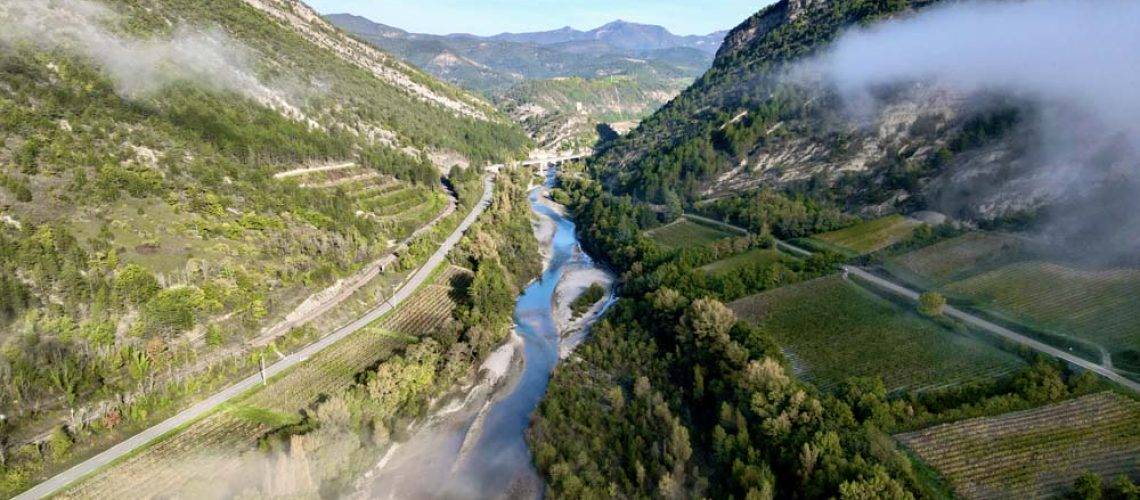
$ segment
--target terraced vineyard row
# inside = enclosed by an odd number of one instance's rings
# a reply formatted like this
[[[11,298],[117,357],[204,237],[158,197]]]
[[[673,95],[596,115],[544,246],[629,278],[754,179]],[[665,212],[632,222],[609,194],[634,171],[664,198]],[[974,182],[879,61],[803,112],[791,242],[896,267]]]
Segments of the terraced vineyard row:
[[[825,389],[833,388],[851,377],[881,376],[889,390],[905,390],[918,391],[989,378],[1012,371],[1022,365],[1020,359],[989,345],[950,330],[872,294],[838,277],[829,277],[744,298],[729,305],[742,318],[754,321],[773,334],[779,343],[794,355],[807,377]]]
[[[970,299],[985,307],[994,308],[1028,324],[1100,343],[1109,349],[1140,349],[1140,269],[1119,269],[1104,271],[1084,271],[1044,262],[1027,262],[1012,265],[946,286],[944,290],[949,295]]]
[[[438,216],[447,206],[446,196],[428,187],[413,185],[364,167],[349,165],[336,167],[328,170],[319,170],[291,175],[288,178],[303,187],[313,189],[335,190],[343,196],[354,201],[360,216],[370,218],[380,223],[380,229],[387,239],[399,241],[406,238]]]
[[[444,328],[451,319],[455,305],[451,297],[451,283],[457,276],[469,275],[469,271],[453,267],[442,272],[389,315],[333,345],[306,363],[301,364],[235,404],[293,416],[321,398],[353,383],[357,374],[395,353],[410,341]],[[162,497],[184,489],[188,484],[209,482],[220,476],[219,471],[243,466],[243,453],[254,451],[258,438],[274,428],[267,423],[252,421],[230,411],[223,410],[212,414],[169,437],[114,465],[109,469],[79,484],[62,496],[70,498],[131,498]]]
[[[1140,403],[1115,393],[1101,393],[1046,407],[989,418],[973,419],[900,435],[895,437],[947,479],[959,495],[968,498],[1036,498],[1058,494],[1067,490],[1082,472],[1091,471],[1107,477],[1123,474],[1140,479]]]
[[[1007,263],[1018,255],[1022,246],[1021,241],[1011,236],[992,233],[972,232],[961,236],[947,240],[889,259],[885,266],[893,273],[909,281],[919,281],[921,285],[934,286],[942,285],[957,279],[982,272],[996,264]]]
[[[454,311],[456,304],[452,297],[453,289],[450,285],[452,280],[470,275],[469,271],[453,267],[441,274],[433,284],[427,286],[421,291],[416,300],[400,308],[384,319],[380,326],[386,330],[404,335],[420,337],[451,327]]]

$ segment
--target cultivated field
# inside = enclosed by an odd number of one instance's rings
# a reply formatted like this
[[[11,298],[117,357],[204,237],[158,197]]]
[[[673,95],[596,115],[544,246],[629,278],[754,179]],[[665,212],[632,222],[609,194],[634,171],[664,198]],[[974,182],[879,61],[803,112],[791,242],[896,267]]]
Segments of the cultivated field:
[[[447,198],[443,193],[423,186],[417,186],[361,166],[347,165],[341,168],[315,171],[286,177],[303,188],[333,190],[340,196],[353,201],[360,216],[370,218],[380,223],[391,239],[398,240],[405,238],[417,229],[435,218],[447,206]]]
[[[708,264],[700,269],[708,273],[716,275],[725,275],[730,274],[745,266],[756,265],[778,262],[789,257],[782,257],[777,250],[773,249],[755,249]]]
[[[755,321],[772,334],[789,353],[807,378],[825,389],[831,389],[852,376],[881,376],[889,390],[922,390],[989,378],[1015,369],[1022,363],[1018,358],[986,344],[949,330],[908,310],[902,308],[836,276],[812,281],[738,300],[729,306],[742,318]]]
[[[1021,241],[1011,236],[992,233],[972,232],[889,259],[884,266],[893,274],[910,281],[927,286],[939,286],[992,268],[997,265],[1005,264],[1018,257],[1022,246]]]
[[[1140,348],[1140,269],[1120,269],[1101,271],[1078,270],[1047,262],[1025,262],[1011,265],[945,286],[947,295],[971,299],[978,304],[1035,327],[1081,338],[1100,344],[1110,351]]]
[[[899,242],[911,236],[915,228],[923,223],[898,215],[890,216],[863,222],[842,230],[816,235],[810,239],[823,244],[821,246],[851,255],[862,255],[877,251]]]
[[[736,235],[711,226],[698,223],[682,218],[675,222],[646,232],[645,234],[657,243],[668,248],[688,248],[701,246]]]
[[[1102,393],[1036,409],[936,426],[925,430],[899,435],[897,439],[940,473],[962,497],[974,499],[1003,498],[1040,498],[1065,493],[1082,472],[1091,471],[1110,478],[1123,473],[1140,479],[1140,403],[1115,393]]]
[[[262,466],[255,444],[262,435],[291,420],[299,420],[299,413],[322,398],[354,383],[358,374],[398,352],[410,342],[450,326],[451,314],[455,306],[451,296],[451,280],[469,273],[456,267],[438,273],[432,284],[425,286],[392,313],[348,337],[257,390],[165,439],[117,463],[74,487],[61,496],[79,498],[149,498],[171,496],[195,497],[187,492],[224,486],[216,483],[241,477],[233,473],[247,467]]]

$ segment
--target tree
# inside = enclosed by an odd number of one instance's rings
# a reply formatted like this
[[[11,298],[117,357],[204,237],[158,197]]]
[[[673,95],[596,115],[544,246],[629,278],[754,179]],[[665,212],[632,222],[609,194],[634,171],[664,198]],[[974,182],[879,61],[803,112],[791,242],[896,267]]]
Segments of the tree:
[[[115,277],[114,291],[117,297],[131,304],[138,305],[146,302],[156,295],[161,288],[155,276],[143,267],[133,264],[128,264]]]
[[[919,312],[927,316],[936,317],[943,315],[947,302],[944,296],[936,292],[928,292],[921,295],[919,299]]]
[[[720,302],[712,299],[699,299],[694,301],[682,318],[682,327],[691,334],[698,347],[707,348],[711,346],[723,346],[729,342],[729,332],[736,321],[735,314],[726,306]]]
[[[1104,497],[1103,486],[1103,482],[1100,476],[1091,472],[1086,472],[1077,478],[1074,484],[1072,496],[1077,499],[1084,500],[1100,500]]]

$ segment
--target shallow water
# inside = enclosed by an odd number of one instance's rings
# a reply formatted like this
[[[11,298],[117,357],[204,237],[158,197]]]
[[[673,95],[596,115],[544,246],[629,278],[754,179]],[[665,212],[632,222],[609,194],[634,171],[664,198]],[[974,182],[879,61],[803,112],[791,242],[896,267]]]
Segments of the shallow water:
[[[553,370],[559,361],[560,339],[552,308],[554,291],[565,270],[571,266],[597,266],[577,242],[574,223],[538,201],[541,190],[536,189],[530,193],[531,210],[554,221],[555,231],[550,250],[551,260],[543,275],[528,286],[518,298],[515,311],[516,331],[523,340],[525,365],[517,379],[490,395],[471,397],[461,409],[436,418],[388,455],[374,471],[370,486],[364,493],[368,496],[387,498],[450,498],[537,497],[542,490],[542,484],[533,465],[524,437],[531,415],[545,393]]]

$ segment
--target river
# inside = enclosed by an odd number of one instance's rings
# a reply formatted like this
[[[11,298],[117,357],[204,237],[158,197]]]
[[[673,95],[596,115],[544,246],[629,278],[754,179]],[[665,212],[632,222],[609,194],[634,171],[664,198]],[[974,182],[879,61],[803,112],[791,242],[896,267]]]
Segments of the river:
[[[547,265],[541,277],[532,282],[518,298],[514,315],[516,329],[512,341],[491,355],[501,363],[514,352],[511,371],[497,383],[478,386],[463,399],[439,410],[406,441],[393,447],[363,481],[359,496],[377,498],[454,498],[539,497],[543,488],[524,439],[531,415],[545,394],[552,372],[566,350],[555,316],[556,307],[575,296],[558,290],[566,286],[568,273],[606,273],[580,247],[573,222],[543,198],[554,179],[551,168],[545,186],[532,190],[529,199],[532,210],[542,223],[535,225],[541,244],[546,246]],[[612,302],[612,295],[595,312]],[[578,323],[592,322],[592,315]]]

